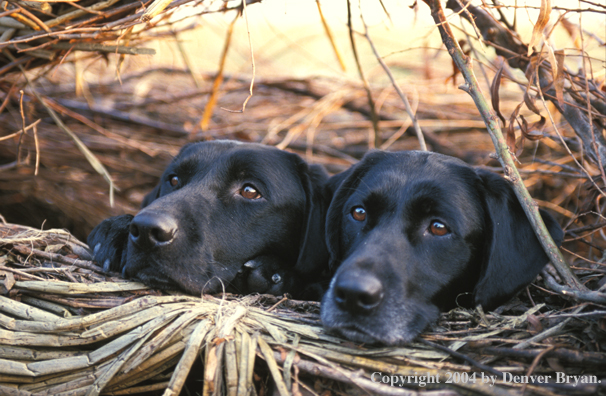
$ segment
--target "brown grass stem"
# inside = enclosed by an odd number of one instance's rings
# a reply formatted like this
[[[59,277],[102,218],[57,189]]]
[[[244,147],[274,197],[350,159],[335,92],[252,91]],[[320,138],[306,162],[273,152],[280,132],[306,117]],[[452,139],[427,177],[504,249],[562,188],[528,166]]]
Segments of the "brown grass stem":
[[[365,76],[362,68],[360,62],[357,48],[354,35],[354,31],[352,19],[351,4],[350,0],[347,1],[348,19],[348,25],[350,42],[359,76],[362,81],[365,92],[366,92],[368,104],[370,109],[370,116],[374,130],[369,131],[369,149],[380,147],[382,142],[380,135],[379,120],[369,83]]]

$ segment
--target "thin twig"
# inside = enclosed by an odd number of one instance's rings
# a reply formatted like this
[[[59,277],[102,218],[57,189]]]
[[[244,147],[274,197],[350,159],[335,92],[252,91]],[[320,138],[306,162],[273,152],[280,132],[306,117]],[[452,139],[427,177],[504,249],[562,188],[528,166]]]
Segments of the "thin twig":
[[[514,346],[513,345],[513,349],[523,349],[529,346],[533,343],[539,342],[547,338],[559,333],[567,323],[571,321],[574,318],[570,317],[558,324],[532,337]],[[573,313],[578,313],[588,305],[586,304],[582,304],[573,311]]]
[[[73,109],[92,112],[92,113],[104,115],[118,120],[130,122],[142,125],[151,128],[161,130],[166,134],[172,136],[186,136],[188,133],[182,126],[171,123],[154,120],[142,115],[137,114],[132,112],[122,111],[112,108],[108,108],[93,103],[91,105],[74,100],[68,99],[58,99],[57,102],[63,106]],[[51,100],[47,98],[45,100],[47,104],[51,102]]]
[[[468,16],[467,20],[469,21],[477,35],[477,38],[479,42],[483,49],[485,49],[486,48],[483,40],[481,32],[476,24],[474,19],[467,7],[470,3],[465,4],[467,5],[461,4],[461,0],[457,0],[457,1],[461,7],[463,13],[467,14]]]
[[[26,123],[25,116],[23,108],[23,100],[24,94],[23,90],[19,90],[20,96],[19,105],[22,124],[22,128],[17,147],[17,157],[16,161],[17,163],[21,163],[21,147],[24,135],[26,134]]]
[[[108,183],[110,188],[109,194],[110,206],[113,207],[114,201],[114,189],[115,191],[114,183],[109,173],[103,165],[86,146],[63,122],[53,109],[48,106],[45,101],[35,88],[32,82],[27,76],[23,66],[19,65],[24,77],[31,90],[39,101],[46,109],[57,125],[69,135],[75,143],[78,148],[84,155],[96,171],[103,176]],[[14,57],[8,51],[4,50],[5,55],[14,61]]]
[[[395,396],[418,396],[422,393],[397,387],[391,387],[385,384],[369,380],[361,375],[361,372],[357,372],[346,370],[335,365],[331,367],[321,362],[317,363],[303,359],[298,359],[292,364],[302,371],[315,376],[319,376],[350,384],[354,384],[372,394],[376,395]],[[424,391],[422,394],[426,396],[451,396],[458,395],[457,392],[449,390]],[[286,356],[274,351],[273,356],[277,363],[284,364]]]
[[[69,50],[99,52],[133,55],[156,55],[156,50],[152,48],[135,47],[115,45],[107,45],[96,43],[59,43],[51,45],[51,48],[63,50]]]
[[[115,133],[109,131],[90,120],[80,113],[73,111],[62,105],[47,99],[47,104],[57,111],[70,117],[78,121],[96,131],[102,135],[116,141],[123,145],[139,150],[152,157],[156,156],[160,150],[148,147],[142,142],[133,138],[127,138]],[[83,110],[82,106],[80,109]]]
[[[458,352],[452,349],[432,342],[422,338],[418,338],[417,340],[422,343],[431,347],[447,353],[457,358],[461,359],[465,361],[471,365],[483,371],[490,373],[499,377],[503,379],[503,372],[481,363],[475,360],[464,354]]]
[[[50,261],[74,266],[90,270],[101,273],[103,273],[103,269],[95,264],[91,261],[79,259],[74,259],[60,254],[42,251],[37,249],[26,247],[26,245],[16,245],[12,248],[19,253],[26,256],[35,256]]]
[[[563,136],[560,132],[545,99],[545,97],[542,90],[538,90],[539,97],[548,116],[551,122],[555,132],[558,137],[564,148],[575,163],[583,172],[592,184],[595,189],[603,196],[606,196],[606,193],[602,189],[595,181],[587,169],[579,161],[572,152],[569,147],[566,143]]]
[[[50,32],[50,30],[48,26],[36,16],[26,9],[23,8],[19,6],[19,9],[20,13],[24,14],[34,22],[41,28],[46,32]]]
[[[526,373],[526,377],[529,377],[534,371],[538,365],[542,358],[555,348],[555,345],[551,345],[536,355]],[[522,388],[521,393],[524,395],[528,384],[526,383],[525,383]]]
[[[412,122],[420,147],[421,151],[427,151],[427,148],[424,137],[417,118],[411,107],[408,99],[399,86],[396,81],[388,66],[387,66],[378,52],[369,34],[368,26],[367,25],[362,12],[360,14],[364,27],[364,34],[377,60],[389,78],[393,86],[403,103],[404,103],[405,109]]]
[[[547,273],[548,272],[543,271],[543,275],[545,279],[545,283],[549,286],[549,288],[561,294],[566,296],[570,296],[578,300],[592,302],[598,304],[606,304],[606,293],[602,293],[597,291],[581,291],[573,289],[569,287],[563,286],[557,283],[553,277]]]
[[[210,95],[204,110],[200,123],[200,129],[203,131],[207,131],[213,111],[216,104],[219,93],[219,90],[224,78],[224,69],[234,29],[235,24],[241,14],[238,12],[235,17],[229,25],[226,34],[226,36],[220,61],[216,76],[213,82]],[[194,137],[195,130],[192,130],[190,136]]]
[[[591,133],[592,146],[596,153],[599,153],[599,148],[596,140],[596,136],[593,124],[591,97],[589,93],[589,85],[587,63],[588,54],[586,54],[585,45],[584,34],[582,22],[582,13],[579,13],[579,33],[581,41],[581,48],[582,52],[581,63],[582,72],[585,84],[585,92],[587,107],[587,116]],[[606,183],[606,174],[601,156],[597,154],[597,159],[603,182]],[[589,65],[591,68],[591,64],[589,61]]]
[[[207,130],[219,95],[219,90],[223,81],[223,72],[225,69],[225,63],[227,59],[227,53],[229,49],[234,31],[234,27],[241,14],[238,12],[227,28],[227,32],[223,46],[223,51],[221,54],[221,59],[219,62],[219,68],[217,71],[217,75],[213,83],[208,101],[204,107],[204,112],[200,121],[200,128],[203,132]],[[194,137],[195,130],[191,130],[191,137]]]
[[[246,6],[247,0],[242,0],[242,12],[244,16],[246,24],[250,53],[251,60],[252,74],[251,80],[249,88],[249,94],[243,103],[241,110],[237,111],[230,110],[222,107],[222,109],[233,113],[243,113],[249,100],[253,97],[253,90],[256,73],[256,69],[254,57],[254,53],[251,36],[249,23],[247,10]]]
[[[35,167],[34,176],[38,175],[40,160],[40,151],[38,138],[37,129],[37,123],[33,125],[33,130],[35,146],[36,154]]]
[[[329,40],[329,41],[342,70],[342,71],[346,71],[346,67],[343,59],[337,47],[335,42],[334,37],[323,14],[320,2],[319,0],[316,0],[316,3],[319,15],[326,34]]]
[[[353,54],[357,69],[364,88],[366,92],[368,102],[370,110],[370,114],[373,127],[373,131],[369,131],[369,148],[376,148],[381,146],[381,142],[380,131],[378,122],[379,118],[376,110],[369,83],[365,76],[362,68],[360,62],[356,44],[354,35],[354,31],[352,19],[351,4],[351,0],[347,0],[348,22],[349,36]]]
[[[34,122],[25,128],[24,130],[22,129],[18,131],[11,134],[0,137],[0,141],[2,141],[10,139],[20,135],[24,133],[24,131],[26,132],[30,129],[31,129],[36,125],[38,124],[43,120],[39,119],[38,120]]]
[[[1,105],[0,103],[0,114],[2,113],[8,104],[13,93],[16,89],[17,84],[18,80],[17,79],[7,91],[6,91],[4,100],[3,100]]]
[[[175,42],[177,45],[180,54],[183,60],[185,65],[189,72],[197,88],[200,89],[202,88],[203,84],[195,71],[192,63],[188,54],[183,45],[182,41],[179,37],[178,33],[176,31],[174,34]]]
[[[81,9],[73,11],[46,22],[46,27],[53,28],[73,19],[83,16],[89,13],[89,11],[99,11],[109,7],[120,0],[107,0],[100,2],[96,3],[85,9]]]
[[[538,90],[546,90],[545,94],[553,103],[573,129],[581,141],[585,150],[585,154],[589,159],[598,164],[606,162],[606,140],[599,129],[589,129],[592,123],[587,118],[587,106],[578,106],[574,103],[577,99],[581,102],[585,100],[582,96],[575,93],[575,91],[582,92],[581,76],[571,81],[576,87],[567,90],[565,102],[561,107],[557,100],[557,96],[549,70],[552,66],[545,61],[541,68],[546,70],[538,74],[539,79]],[[521,42],[515,33],[507,29],[494,19],[492,15],[481,8],[473,6],[469,0],[448,0],[446,6],[456,12],[461,11],[461,2],[468,8],[477,25],[482,31],[485,42],[495,48],[498,55],[502,55],[511,67],[526,71],[531,60],[526,56],[528,52],[528,46]],[[469,18],[469,14],[463,12],[461,16]],[[569,77],[572,74],[565,72]],[[597,152],[595,148],[597,143]]]

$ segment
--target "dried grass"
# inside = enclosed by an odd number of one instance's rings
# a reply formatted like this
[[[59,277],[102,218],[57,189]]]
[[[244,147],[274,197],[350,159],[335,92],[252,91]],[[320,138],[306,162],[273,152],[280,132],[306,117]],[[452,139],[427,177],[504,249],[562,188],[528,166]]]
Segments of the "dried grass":
[[[74,256],[72,247],[82,245],[67,233],[35,230],[7,223],[0,227],[0,285],[4,286],[0,302],[0,393],[8,395],[118,395],[163,389],[165,395],[176,395],[187,385],[189,392],[201,392],[205,395],[243,395],[267,392],[266,377],[271,377],[279,394],[287,395],[304,386],[315,394],[342,394],[411,395],[424,388],[429,395],[469,394],[477,395],[517,395],[524,387],[528,395],[602,394],[606,389],[601,383],[579,384],[566,383],[547,385],[503,383],[501,374],[553,376],[558,372],[598,379],[605,383],[606,353],[593,351],[603,342],[604,312],[587,310],[587,305],[570,306],[541,287],[541,281],[528,289],[534,303],[523,295],[497,312],[488,313],[459,309],[443,314],[439,322],[416,342],[400,347],[357,346],[326,333],[319,322],[319,304],[258,295],[239,297],[229,295],[196,297],[150,290],[146,286],[89,269],[88,262]],[[412,377],[403,388],[377,382],[376,373]],[[420,376],[440,377],[439,383],[418,387]],[[476,381],[446,383],[448,378],[469,378],[475,371]],[[496,385],[480,382],[481,376],[497,375]],[[205,382],[185,383],[193,365],[192,375]],[[200,358],[205,362],[203,370],[193,363]],[[27,275],[35,272],[39,278],[31,281]]]
[[[0,78],[7,74],[20,72],[20,66],[27,71],[40,67],[52,68],[64,62],[68,55],[77,52],[85,54],[118,54],[122,57],[126,55],[155,55],[155,49],[142,47],[149,38],[149,33],[159,26],[170,26],[172,13],[180,6],[199,3],[192,0],[167,1],[161,0],[134,1],[126,0],[85,0],[65,1],[61,0],[44,2],[7,0],[3,5],[4,12],[0,15]],[[207,12],[221,12],[227,10],[231,5],[224,4],[224,7],[211,11],[212,4]]]

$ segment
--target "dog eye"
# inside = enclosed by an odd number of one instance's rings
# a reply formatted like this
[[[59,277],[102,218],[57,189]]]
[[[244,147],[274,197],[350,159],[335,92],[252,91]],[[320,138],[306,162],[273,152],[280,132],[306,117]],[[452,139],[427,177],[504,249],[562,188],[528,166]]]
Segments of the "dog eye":
[[[262,197],[261,195],[255,187],[249,184],[246,184],[240,191],[240,195],[247,199],[249,199],[253,200],[258,199]]]
[[[432,222],[429,228],[430,233],[436,236],[442,236],[446,235],[449,231],[445,224],[439,221],[432,221]]]
[[[171,186],[175,187],[179,185],[180,184],[180,180],[178,176],[174,175],[170,177],[169,182]]]
[[[353,208],[351,214],[354,219],[355,220],[361,222],[365,220],[366,218],[366,211],[363,207],[359,206]]]

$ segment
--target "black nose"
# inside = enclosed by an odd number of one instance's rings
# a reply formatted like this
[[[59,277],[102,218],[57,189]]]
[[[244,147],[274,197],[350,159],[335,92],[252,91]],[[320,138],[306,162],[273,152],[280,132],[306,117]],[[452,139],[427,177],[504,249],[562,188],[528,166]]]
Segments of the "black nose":
[[[142,248],[149,248],[169,244],[173,240],[178,229],[176,220],[167,214],[151,212],[142,212],[133,218],[130,227],[130,240]]]
[[[384,295],[382,283],[376,276],[369,272],[349,271],[345,271],[338,275],[334,285],[334,290],[335,300],[340,308],[354,314],[361,313],[368,313],[380,304]]]

